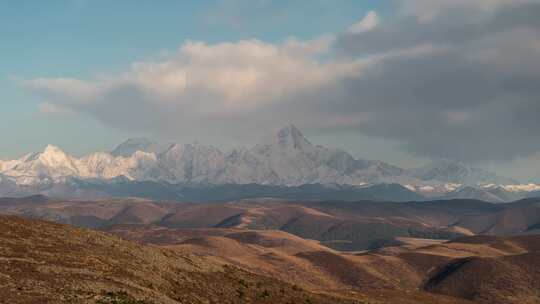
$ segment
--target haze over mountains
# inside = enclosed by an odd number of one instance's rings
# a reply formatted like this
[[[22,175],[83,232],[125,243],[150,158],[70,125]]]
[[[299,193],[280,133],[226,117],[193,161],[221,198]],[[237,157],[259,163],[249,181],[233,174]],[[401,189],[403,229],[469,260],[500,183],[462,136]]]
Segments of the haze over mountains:
[[[232,187],[239,194],[230,198],[244,198],[248,188],[252,193],[254,185],[260,186],[254,196],[273,196],[307,185],[317,185],[319,192],[347,191],[362,192],[361,194],[350,199],[413,200],[424,197],[459,198],[475,198],[498,202],[508,201],[533,195],[540,187],[534,184],[519,184],[514,180],[504,177],[454,161],[440,160],[416,169],[405,169],[377,160],[354,159],[348,152],[311,144],[293,124],[281,129],[270,141],[258,144],[251,148],[240,148],[225,152],[211,145],[193,144],[163,144],[147,139],[129,139],[110,152],[98,152],[79,158],[67,154],[58,147],[48,145],[43,152],[30,154],[19,159],[0,161],[0,196],[20,196],[40,193],[64,197],[108,196],[118,190],[118,184],[122,185],[122,196],[142,196],[125,189],[131,184],[143,183],[147,186],[166,188],[164,192],[178,192],[178,185],[189,185],[190,189]],[[385,184],[394,191],[386,191],[389,196],[374,196],[372,187]],[[346,196],[336,194],[336,200]],[[172,195],[182,197],[180,192]],[[142,197],[154,197],[149,194]],[[301,189],[292,192],[298,193]]]

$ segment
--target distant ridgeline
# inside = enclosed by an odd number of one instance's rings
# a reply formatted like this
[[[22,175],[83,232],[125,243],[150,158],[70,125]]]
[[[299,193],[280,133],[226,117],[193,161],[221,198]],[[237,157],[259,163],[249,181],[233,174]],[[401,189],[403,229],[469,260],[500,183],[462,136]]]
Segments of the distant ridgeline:
[[[77,197],[86,198],[116,196],[130,196],[160,199],[195,200],[222,200],[261,197],[269,197],[290,199],[385,200],[398,201],[421,200],[427,198],[472,198],[495,202],[503,202],[538,195],[540,185],[530,184],[522,185],[513,180],[479,169],[469,167],[462,163],[448,160],[437,161],[417,169],[403,169],[381,161],[356,159],[346,152],[311,144],[293,124],[282,129],[269,142],[258,144],[249,149],[240,149],[224,152],[211,145],[191,144],[162,144],[146,139],[131,139],[121,144],[111,152],[98,152],[79,158],[67,154],[57,147],[49,145],[42,153],[29,154],[19,159],[0,161],[0,196],[22,196],[40,194],[58,197]]]

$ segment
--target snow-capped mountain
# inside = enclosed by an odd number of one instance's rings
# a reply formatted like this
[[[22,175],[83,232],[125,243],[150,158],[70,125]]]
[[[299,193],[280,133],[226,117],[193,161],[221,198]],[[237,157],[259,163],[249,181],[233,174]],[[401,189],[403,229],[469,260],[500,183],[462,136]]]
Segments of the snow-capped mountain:
[[[3,175],[14,178],[17,184],[22,185],[43,184],[41,183],[57,181],[67,176],[80,176],[80,161],[77,159],[65,153],[56,146],[48,145],[43,152],[39,153],[30,154],[20,159],[6,162],[10,164],[3,166],[7,167],[2,172]]]
[[[523,186],[508,178],[501,177],[486,171],[469,167],[462,163],[449,161],[438,161],[417,169],[403,169],[380,161],[356,159],[344,151],[311,144],[293,124],[282,129],[272,138],[249,149],[243,148],[225,152],[211,145],[193,144],[161,144],[148,139],[129,139],[111,152],[98,152],[79,158],[69,155],[57,147],[48,145],[43,152],[30,154],[16,160],[0,161],[0,181],[12,189],[14,184],[20,186],[39,186],[63,183],[73,178],[81,180],[89,179],[105,181],[121,177],[129,181],[149,181],[156,182],[223,185],[228,184],[255,184],[277,186],[298,186],[308,184],[335,184],[361,186],[380,184],[400,184],[412,191],[431,197],[441,196],[451,193],[462,196],[475,191],[458,191],[467,186],[479,187],[496,186],[506,191],[527,192],[523,189],[540,189],[531,185]]]

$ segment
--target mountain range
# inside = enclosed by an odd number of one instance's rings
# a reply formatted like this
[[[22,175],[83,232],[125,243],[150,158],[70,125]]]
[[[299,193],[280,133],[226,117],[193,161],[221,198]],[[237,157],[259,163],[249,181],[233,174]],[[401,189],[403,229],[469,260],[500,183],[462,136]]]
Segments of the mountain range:
[[[0,196],[20,196],[41,193],[51,195],[76,197],[99,193],[105,195],[94,187],[114,187],[131,183],[155,184],[152,186],[171,188],[171,185],[188,185],[192,188],[209,187],[231,187],[242,189],[249,185],[258,185],[272,188],[275,193],[284,187],[297,188],[306,185],[316,185],[325,190],[345,187],[349,188],[366,189],[378,185],[400,185],[400,191],[409,195],[400,200],[416,199],[411,193],[431,198],[440,197],[478,198],[493,201],[507,201],[528,196],[530,192],[540,190],[540,186],[533,184],[522,185],[510,178],[503,177],[484,170],[470,167],[458,161],[439,160],[419,168],[405,169],[377,160],[357,159],[347,152],[312,144],[293,124],[283,128],[268,142],[258,144],[250,148],[240,148],[225,152],[211,145],[193,144],[163,144],[144,138],[130,139],[109,152],[98,152],[77,158],[52,145],[47,146],[43,152],[29,154],[19,159],[0,161]],[[115,191],[105,191],[106,195]],[[356,199],[367,198],[360,196]]]

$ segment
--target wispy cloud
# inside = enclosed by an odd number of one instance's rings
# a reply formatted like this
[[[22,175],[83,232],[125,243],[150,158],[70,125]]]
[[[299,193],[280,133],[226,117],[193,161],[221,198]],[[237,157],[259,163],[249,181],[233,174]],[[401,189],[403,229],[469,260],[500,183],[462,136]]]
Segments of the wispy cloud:
[[[374,11],[369,11],[364,18],[357,22],[353,24],[348,28],[348,32],[352,33],[353,34],[357,34],[370,31],[374,29],[379,23],[379,18],[378,14]]]

